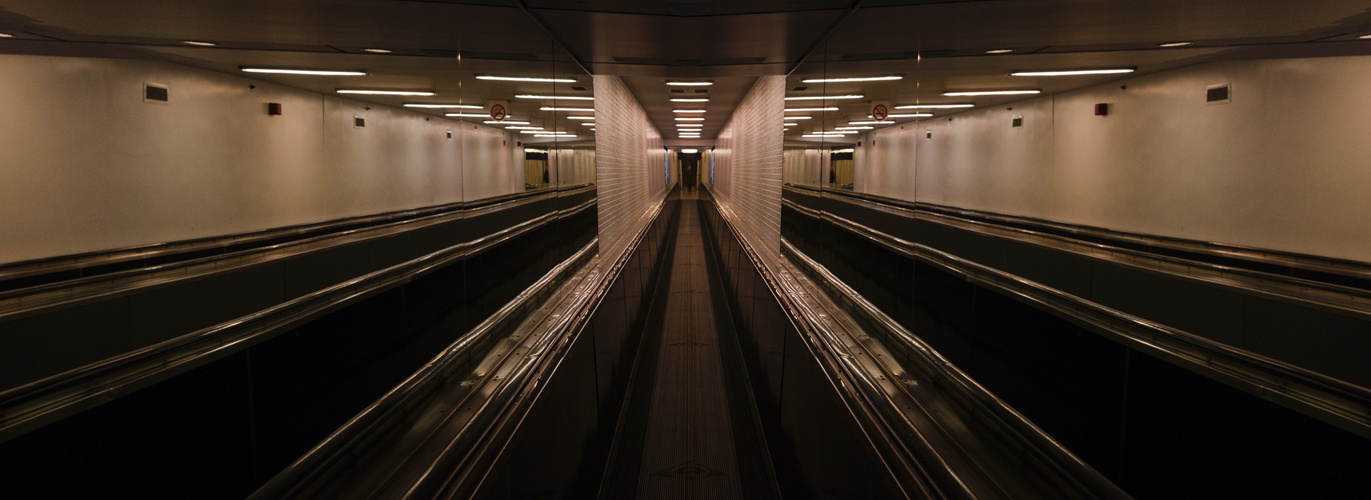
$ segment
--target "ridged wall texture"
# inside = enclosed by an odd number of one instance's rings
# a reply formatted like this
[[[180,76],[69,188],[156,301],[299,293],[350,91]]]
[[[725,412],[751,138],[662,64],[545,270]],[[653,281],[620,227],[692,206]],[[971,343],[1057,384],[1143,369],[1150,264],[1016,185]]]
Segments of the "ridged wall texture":
[[[716,166],[714,190],[722,204],[738,215],[742,228],[753,245],[779,251],[783,148],[784,100],[785,80],[783,76],[767,76],[760,79],[744,98],[720,133],[716,142]]]
[[[598,214],[601,252],[617,249],[624,243],[622,239],[637,229],[643,215],[661,201],[667,192],[666,177],[663,166],[665,159],[661,136],[633,95],[618,77],[596,75],[594,79],[596,128],[595,165],[598,200]]]

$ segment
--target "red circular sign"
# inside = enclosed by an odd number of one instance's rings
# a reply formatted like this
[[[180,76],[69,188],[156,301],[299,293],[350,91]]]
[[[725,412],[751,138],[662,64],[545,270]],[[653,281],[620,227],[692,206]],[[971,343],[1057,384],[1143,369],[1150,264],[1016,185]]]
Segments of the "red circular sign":
[[[885,120],[888,116],[888,110],[886,105],[882,104],[878,104],[873,107],[872,111],[872,115],[873,119],[877,121],[881,121]]]
[[[490,114],[491,118],[497,121],[501,121],[507,116],[507,112],[505,107],[501,104],[494,104],[491,108]]]

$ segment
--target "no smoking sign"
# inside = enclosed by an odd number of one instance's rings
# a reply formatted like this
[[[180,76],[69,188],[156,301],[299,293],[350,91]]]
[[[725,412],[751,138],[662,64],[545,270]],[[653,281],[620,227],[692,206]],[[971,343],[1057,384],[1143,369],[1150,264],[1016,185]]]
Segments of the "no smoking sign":
[[[873,106],[871,113],[872,117],[875,121],[884,121],[888,117],[889,113],[887,105],[883,104],[877,104]]]

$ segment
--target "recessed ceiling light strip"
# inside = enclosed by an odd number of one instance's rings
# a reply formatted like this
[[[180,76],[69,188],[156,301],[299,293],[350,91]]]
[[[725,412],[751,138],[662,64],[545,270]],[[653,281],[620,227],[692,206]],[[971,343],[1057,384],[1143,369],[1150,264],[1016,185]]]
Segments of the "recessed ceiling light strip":
[[[521,94],[515,96],[516,98],[527,99],[542,99],[565,100],[575,100],[592,101],[595,99],[591,96],[565,96]]]
[[[971,108],[975,106],[974,104],[964,103],[958,103],[956,104],[929,104],[903,105],[895,106],[894,109],[944,109],[967,108]]]
[[[1060,70],[1042,71],[1017,71],[1009,73],[1012,76],[1022,76],[1026,77],[1037,76],[1068,76],[1091,75],[1120,74],[1133,73],[1137,68],[1103,68],[1099,69]]]
[[[504,81],[531,82],[556,83],[575,83],[578,81],[574,79],[548,78],[534,77],[513,77],[489,75],[479,75],[474,78],[481,80]]]
[[[1041,90],[997,90],[995,91],[964,91],[946,92],[941,95],[950,97],[963,96],[986,96],[1009,95],[1027,95],[1040,94]]]
[[[854,82],[877,81],[884,81],[899,80],[903,78],[902,76],[892,75],[887,76],[865,77],[833,78],[806,79],[801,81],[804,83],[833,83]]]
[[[345,89],[340,89],[335,92],[342,94],[378,95],[409,96],[433,96],[437,94],[426,91],[408,91],[386,90]]]
[[[250,73],[303,75],[314,76],[365,76],[369,73],[361,70],[326,70],[295,68],[277,68],[255,67],[240,67],[241,71]]]
[[[853,99],[860,99],[864,97],[864,95],[857,94],[853,95],[823,96],[793,96],[785,97],[784,100],[789,101],[812,100],[830,100]]]
[[[438,104],[416,103],[404,103],[403,107],[416,108],[443,109],[484,109],[483,106],[463,104]]]

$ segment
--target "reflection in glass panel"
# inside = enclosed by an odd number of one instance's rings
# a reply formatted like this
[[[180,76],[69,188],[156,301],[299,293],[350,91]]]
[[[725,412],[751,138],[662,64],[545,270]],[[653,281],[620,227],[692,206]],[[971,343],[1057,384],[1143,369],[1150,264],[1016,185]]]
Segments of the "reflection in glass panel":
[[[538,189],[547,186],[549,182],[548,157],[548,150],[525,148],[525,190]]]
[[[831,151],[829,155],[830,159],[830,177],[829,182],[831,187],[845,189],[852,189],[854,182],[854,170],[853,149],[840,149]]]

